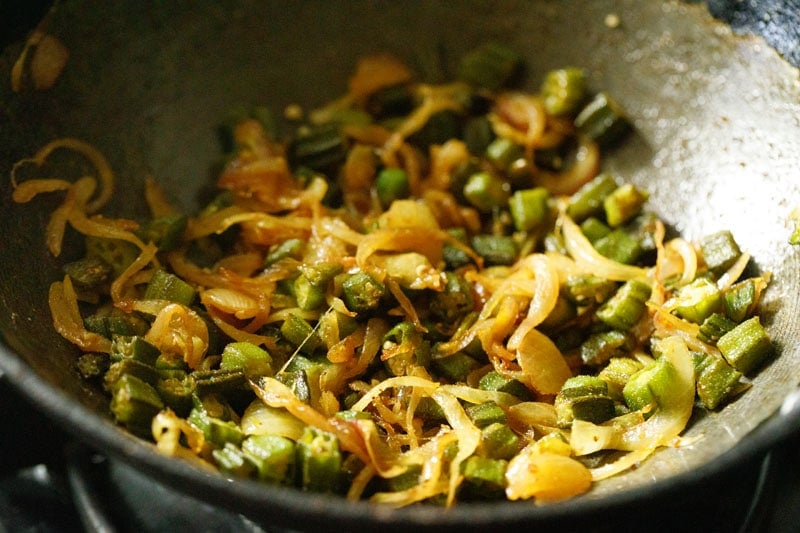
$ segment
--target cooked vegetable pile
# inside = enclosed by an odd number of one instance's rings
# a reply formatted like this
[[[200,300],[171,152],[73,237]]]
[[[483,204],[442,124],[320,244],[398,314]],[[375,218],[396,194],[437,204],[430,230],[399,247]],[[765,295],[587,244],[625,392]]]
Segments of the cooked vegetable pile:
[[[649,193],[600,170],[600,152],[623,140],[631,125],[609,94],[590,94],[584,72],[572,67],[548,72],[537,95],[510,89],[522,64],[517,53],[491,43],[464,56],[457,81],[443,86],[421,83],[404,63],[388,55],[365,56],[358,64],[344,96],[308,113],[293,105],[282,121],[261,107],[241,113],[224,130],[228,154],[218,181],[219,194],[195,216],[176,211],[152,179],[144,192],[152,217],[137,221],[98,214],[112,194],[114,174],[98,150],[78,139],[58,139],[13,169],[14,200],[27,203],[40,193],[66,191],[63,202],[52,214],[45,238],[52,253],[58,256],[67,230],[85,235],[85,256],[64,266],[64,277],[50,287],[49,302],[56,330],[82,350],[76,369],[108,391],[114,420],[135,434],[153,441],[160,453],[184,458],[231,475],[397,506],[493,499],[561,500],[588,491],[593,483],[633,467],[661,446],[677,446],[695,408],[715,410],[747,389],[748,378],[774,350],[756,311],[769,276],[743,277],[749,258],[726,230],[694,242],[669,237],[663,222],[645,209]],[[40,165],[58,149],[88,159],[96,174],[73,181],[19,177],[22,167]]]

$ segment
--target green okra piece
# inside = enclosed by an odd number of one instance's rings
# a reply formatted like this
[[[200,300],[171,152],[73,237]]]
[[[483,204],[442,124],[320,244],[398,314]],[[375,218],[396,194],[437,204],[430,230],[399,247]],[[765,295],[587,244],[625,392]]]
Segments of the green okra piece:
[[[307,425],[296,445],[296,459],[299,487],[304,491],[329,493],[337,491],[342,464],[342,458],[339,446],[339,440],[335,435]]]
[[[472,421],[477,427],[482,428],[494,423],[505,423],[507,420],[505,412],[498,404],[493,401],[489,401],[478,404],[470,404],[466,406],[465,411]]]
[[[375,185],[378,198],[382,206],[386,208],[396,200],[408,197],[410,190],[408,176],[405,170],[401,168],[384,168],[377,174]]]
[[[158,379],[155,385],[156,390],[166,406],[173,410],[179,417],[185,417],[189,415],[193,406],[193,396],[195,392],[194,383],[191,379],[186,376],[182,378],[178,377],[162,377]]]
[[[272,359],[269,353],[262,348],[252,343],[244,341],[230,343],[226,345],[221,355],[220,370],[240,370],[244,372],[247,377],[258,376],[271,376],[273,372],[272,365]]]
[[[276,375],[276,378],[289,388],[296,397],[301,401],[309,404],[311,400],[311,390],[308,378],[308,375],[305,369],[298,369],[296,370],[289,370],[281,372]]]
[[[480,171],[468,177],[463,189],[463,195],[470,204],[483,213],[490,213],[494,209],[502,207],[507,204],[510,193],[510,187],[508,183],[497,175],[487,171]]]
[[[498,499],[503,497],[506,485],[505,474],[508,464],[506,460],[474,455],[466,459],[462,465],[462,473],[464,477],[463,485],[460,490],[460,495],[466,499]]]
[[[490,42],[473,49],[462,57],[458,69],[458,77],[470,84],[491,90],[495,90],[507,85],[516,76],[522,65],[522,58],[517,52],[502,44]]]
[[[125,358],[111,364],[104,376],[104,388],[109,391],[113,390],[119,380],[126,375],[131,375],[142,381],[152,385],[156,383],[159,377],[157,370],[151,365],[144,363],[132,358]]]
[[[483,116],[470,117],[464,125],[462,134],[469,153],[478,156],[484,154],[487,148],[496,138],[491,123],[487,117]]]
[[[430,344],[423,336],[422,332],[411,322],[404,321],[397,324],[383,336],[382,343],[384,350],[390,351],[394,354],[385,360],[384,364],[388,371],[397,376],[406,375],[408,368],[414,366],[428,367],[431,361]]]
[[[721,275],[726,271],[738,260],[741,255],[741,251],[731,232],[727,230],[725,230],[705,236],[700,241],[700,247],[702,256],[709,270],[717,276]]]
[[[305,275],[301,274],[294,279],[293,286],[293,294],[300,309],[307,310],[313,310],[322,306],[326,300],[326,292],[324,287],[314,285]]]
[[[750,317],[754,312],[758,304],[758,292],[755,279],[750,278],[739,282],[728,288],[724,293],[724,299],[723,303],[726,316],[735,322],[739,323]]]
[[[115,383],[111,391],[110,409],[116,421],[125,426],[133,433],[146,438],[152,438],[151,425],[153,417],[164,407],[163,402],[154,388],[149,384],[131,374],[123,374]]]
[[[546,188],[538,187],[532,189],[518,190],[511,196],[508,202],[509,206],[509,210],[516,229],[520,231],[531,231],[538,227],[546,221],[550,213],[548,202],[550,195]]]
[[[762,325],[757,315],[746,320],[721,337],[717,342],[717,347],[728,362],[737,370],[744,374],[748,374],[761,364],[773,351],[773,344],[766,330]]]
[[[600,92],[575,116],[574,124],[577,130],[583,135],[594,141],[602,148],[609,148],[623,138],[630,131],[631,126],[620,105],[606,93]]]
[[[290,483],[295,476],[296,454],[296,446],[293,440],[277,435],[264,434],[248,436],[242,443],[242,451],[252,459],[256,467],[258,478],[262,481],[280,484]]]
[[[540,90],[544,106],[547,112],[552,115],[568,115],[575,112],[586,97],[586,75],[582,69],[575,67],[569,67],[550,71],[546,74]]]
[[[569,301],[579,306],[584,306],[603,303],[616,293],[618,288],[616,282],[606,279],[591,275],[573,275],[568,278],[562,292]]]
[[[108,370],[110,363],[108,355],[104,353],[88,352],[81,355],[76,362],[76,368],[82,377],[89,380],[100,378],[105,375]]]
[[[114,277],[118,277],[135,261],[139,254],[139,250],[137,246],[127,241],[90,236],[87,236],[85,240],[86,244],[86,258],[99,258],[113,269]]]
[[[515,396],[523,401],[533,400],[533,396],[530,390],[521,382],[515,379],[506,377],[493,370],[483,376],[479,381],[478,387],[482,390],[504,392]]]
[[[110,339],[117,335],[131,336],[132,335],[144,335],[149,328],[149,324],[145,320],[133,313],[127,313],[114,307],[100,307],[95,313],[84,318],[84,325],[87,330],[94,332]]]
[[[157,246],[160,251],[169,251],[174,249],[181,243],[184,230],[186,229],[188,221],[188,216],[181,214],[172,214],[155,218],[150,220],[141,226],[137,234],[144,243],[151,242]]]
[[[596,249],[597,247],[595,243],[600,239],[606,236],[612,232],[611,228],[598,218],[593,216],[590,216],[583,221],[580,225],[582,232],[593,245]]]
[[[472,258],[462,249],[449,242],[445,242],[442,249],[442,255],[448,270],[453,270],[472,262]],[[460,242],[467,244],[468,240],[467,234],[465,228],[450,228],[446,231]]]
[[[697,324],[702,324],[705,319],[722,308],[723,302],[723,297],[722,293],[714,282],[706,278],[701,277],[682,287],[677,292],[673,301],[673,312],[678,316],[684,319]]]
[[[627,332],[619,330],[611,330],[609,331],[601,332],[590,335],[580,346],[580,352],[583,363],[592,366],[599,366],[604,364],[612,358],[625,356],[634,347],[634,339]]]
[[[643,251],[641,240],[639,237],[621,228],[617,228],[604,235],[593,242],[593,247],[602,255],[617,262],[627,264],[634,264],[640,257]]]
[[[596,314],[601,321],[613,328],[625,331],[630,329],[637,323],[644,313],[646,308],[646,301],[650,298],[651,288],[647,283],[634,279],[624,283],[611,298],[603,304]]]
[[[196,370],[191,374],[197,394],[202,398],[210,394],[217,394],[225,396],[236,396],[250,391],[247,377],[242,369],[238,368],[232,369]]]
[[[150,366],[155,366],[161,352],[157,347],[145,340],[142,336],[136,335],[131,336],[121,335],[114,335],[112,339],[110,357],[112,361],[116,362],[126,358],[131,358]]]
[[[512,265],[517,259],[519,251],[515,240],[511,236],[499,235],[480,234],[474,236],[472,240],[472,247],[476,253],[484,259],[487,265]]]
[[[574,303],[564,296],[559,294],[554,307],[540,325],[543,329],[554,328],[558,328],[566,324],[577,317],[578,311]]]
[[[628,381],[623,389],[623,395],[626,405],[632,410],[639,410],[651,405],[663,406],[665,402],[669,402],[669,395],[678,377],[674,367],[665,357],[660,357],[652,363],[647,365],[632,376]]]
[[[703,322],[700,326],[698,333],[698,339],[710,344],[715,345],[722,336],[733,329],[738,324],[728,318],[724,314],[718,313],[711,313]]]
[[[303,353],[308,354],[312,354],[323,346],[322,340],[312,326],[304,319],[293,314],[290,314],[283,323],[280,328],[281,335],[294,347]]]
[[[377,280],[372,276],[364,272],[360,272],[348,276],[342,283],[343,299],[348,309],[357,313],[366,312],[377,309],[387,292],[385,285]]]
[[[443,291],[434,293],[431,297],[429,307],[431,313],[434,318],[450,324],[460,321],[465,315],[474,310],[475,304],[472,285],[462,276],[450,271],[444,271],[445,281]]]
[[[242,449],[230,442],[226,442],[222,448],[212,450],[212,456],[220,471],[228,475],[245,478],[250,477],[255,473],[257,468],[255,463],[249,455],[245,453]]]
[[[463,352],[457,352],[453,354],[443,357],[433,359],[432,364],[438,373],[447,379],[453,382],[464,382],[468,374],[482,365],[479,361]]]
[[[605,198],[618,188],[618,184],[613,176],[604,172],[585,184],[574,194],[570,197],[567,207],[567,214],[574,220],[579,223],[591,216],[599,216],[604,214],[604,208],[603,206]]]
[[[82,288],[90,290],[98,291],[109,284],[112,280],[113,270],[111,266],[99,257],[87,257],[65,264],[63,268],[65,274],[68,275],[75,285]]]
[[[160,269],[155,271],[145,290],[144,299],[149,300],[166,300],[188,306],[194,301],[196,294],[196,290],[186,282],[177,276]]]
[[[306,245],[305,241],[301,239],[288,239],[273,248],[267,255],[264,262],[264,266],[268,267],[277,262],[283,259],[290,258],[299,260],[302,256]]]
[[[516,161],[524,156],[524,150],[522,146],[509,139],[502,137],[498,137],[491,142],[487,147],[484,154],[486,159],[495,166],[499,172],[507,173],[510,166]]]
[[[304,166],[316,170],[320,170],[345,160],[347,153],[348,141],[337,125],[333,124],[324,124],[310,129],[294,139],[289,148],[289,157],[293,168]]]
[[[198,406],[196,402],[194,407],[187,418],[187,421],[201,431],[208,442],[219,448],[223,448],[227,442],[238,446],[243,442],[244,434],[238,425],[231,421],[222,419],[209,415],[202,406]]]
[[[629,379],[637,372],[642,369],[643,364],[637,360],[629,357],[612,357],[603,369],[598,373],[598,377],[608,384],[608,392],[612,399],[616,401],[624,401],[622,392]]]
[[[606,221],[610,227],[615,228],[620,226],[638,215],[648,198],[648,193],[628,183],[620,186],[613,191],[603,199],[603,205]]]
[[[693,360],[695,368],[697,396],[707,409],[715,409],[727,401],[742,389],[741,379],[743,374],[735,369],[721,357],[701,352],[693,352]]]
[[[484,456],[494,459],[500,459],[509,460],[516,456],[521,447],[521,439],[510,427],[507,423],[501,422],[494,422],[482,428],[481,435],[481,451]]]
[[[612,418],[615,414],[614,403],[609,394],[607,383],[598,377],[585,375],[579,375],[568,378],[556,396],[554,404],[556,412],[559,427],[569,427],[574,420],[583,420],[595,423],[601,423]]]

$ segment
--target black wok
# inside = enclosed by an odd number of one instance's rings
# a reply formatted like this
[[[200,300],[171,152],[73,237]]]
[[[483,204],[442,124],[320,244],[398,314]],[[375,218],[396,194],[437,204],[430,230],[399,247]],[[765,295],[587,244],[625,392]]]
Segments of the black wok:
[[[63,41],[71,53],[65,70],[51,91],[11,93],[8,75],[23,43],[10,44],[0,58],[0,258],[0,368],[9,382],[75,436],[174,487],[268,523],[298,529],[496,528],[519,525],[564,527],[608,520],[614,508],[658,509],[655,503],[763,452],[800,429],[800,318],[800,252],[787,244],[791,209],[800,204],[800,85],[797,71],[760,39],[740,37],[709,15],[706,5],[633,1],[581,1],[418,3],[364,1],[291,2],[221,1],[111,4],[78,0],[62,2],[48,20],[48,30]],[[636,470],[598,484],[588,495],[548,506],[506,503],[469,505],[447,511],[436,508],[389,509],[224,478],[156,454],[152,447],[117,428],[107,414],[107,400],[99,391],[83,383],[74,368],[76,351],[53,331],[46,303],[47,286],[59,275],[59,265],[77,256],[49,257],[43,241],[43,229],[56,200],[40,199],[23,206],[11,202],[10,167],[49,141],[61,135],[86,139],[107,155],[118,176],[118,190],[108,210],[132,217],[146,211],[141,192],[145,176],[154,175],[175,202],[192,211],[209,184],[219,152],[216,125],[238,104],[268,104],[277,109],[294,102],[315,105],[341,94],[357,57],[372,51],[390,51],[406,59],[426,80],[447,80],[460,54],[486,39],[504,41],[526,56],[525,86],[536,88],[545,70],[569,64],[586,68],[594,89],[605,89],[623,103],[635,126],[635,134],[606,159],[606,169],[651,191],[651,206],[678,231],[692,238],[728,227],[754,259],[751,268],[775,274],[763,306],[764,319],[781,353],[754,378],[751,391],[718,412],[697,414],[686,434],[702,438],[694,446],[662,450]],[[715,12],[741,18],[723,2],[711,2]],[[618,28],[606,23],[612,12],[621,19]],[[796,38],[797,26],[781,29]]]

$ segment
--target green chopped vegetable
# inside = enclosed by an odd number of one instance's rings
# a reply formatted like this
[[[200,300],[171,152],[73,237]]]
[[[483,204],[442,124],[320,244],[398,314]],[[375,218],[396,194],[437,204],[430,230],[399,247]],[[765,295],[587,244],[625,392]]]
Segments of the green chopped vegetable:
[[[650,286],[640,280],[629,280],[607,301],[603,305],[597,312],[597,317],[608,326],[621,330],[627,330],[634,326],[645,312],[646,302],[650,296],[651,290]]]
[[[509,83],[516,74],[521,66],[521,58],[517,52],[501,44],[495,43],[487,43],[471,51],[463,57],[459,66],[458,74],[461,79],[477,86],[493,90],[498,89]]]
[[[740,257],[741,251],[730,231],[725,230],[706,236],[701,240],[700,244],[702,256],[709,270],[718,276],[722,274],[730,268]]]
[[[555,115],[562,115],[574,113],[586,95],[586,77],[583,70],[575,67],[570,67],[551,71],[546,75],[541,88],[544,106],[548,113]]]
[[[516,229],[522,231],[530,231],[541,225],[547,218],[549,214],[548,199],[549,201],[549,193],[545,188],[537,188],[517,191],[509,198],[509,209]]]
[[[717,340],[717,346],[727,361],[737,370],[745,374],[752,372],[773,352],[773,345],[769,336],[765,329],[760,323],[760,319],[756,316],[743,322]]]

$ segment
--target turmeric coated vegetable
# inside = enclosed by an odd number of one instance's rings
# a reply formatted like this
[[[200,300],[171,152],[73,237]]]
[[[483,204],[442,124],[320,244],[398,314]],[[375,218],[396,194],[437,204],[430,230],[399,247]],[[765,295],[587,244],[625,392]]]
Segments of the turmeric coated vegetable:
[[[344,95],[315,110],[292,109],[283,114],[258,107],[224,117],[225,152],[216,197],[192,215],[172,206],[153,180],[144,193],[151,212],[139,221],[98,214],[109,196],[114,175],[106,161],[81,141],[59,140],[43,148],[31,161],[39,163],[57,148],[87,159],[97,172],[76,182],[30,179],[20,182],[12,169],[15,201],[31,202],[40,192],[63,196],[49,223],[44,244],[57,256],[67,231],[82,234],[85,244],[51,287],[48,299],[55,329],[84,353],[75,362],[81,374],[108,394],[114,420],[141,438],[154,440],[159,453],[201,461],[225,475],[396,507],[498,499],[556,501],[585,493],[595,481],[623,472],[674,440],[690,423],[696,397],[704,409],[718,409],[746,390],[748,379],[774,350],[757,312],[770,275],[742,276],[749,258],[727,231],[694,242],[668,238],[664,223],[648,210],[648,193],[601,169],[601,148],[618,141],[630,126],[621,107],[607,93],[591,94],[585,71],[575,66],[544,73],[538,94],[512,86],[522,65],[515,51],[495,42],[465,54],[458,69],[459,81],[440,85],[424,83],[400,59],[384,54],[361,59]]]

